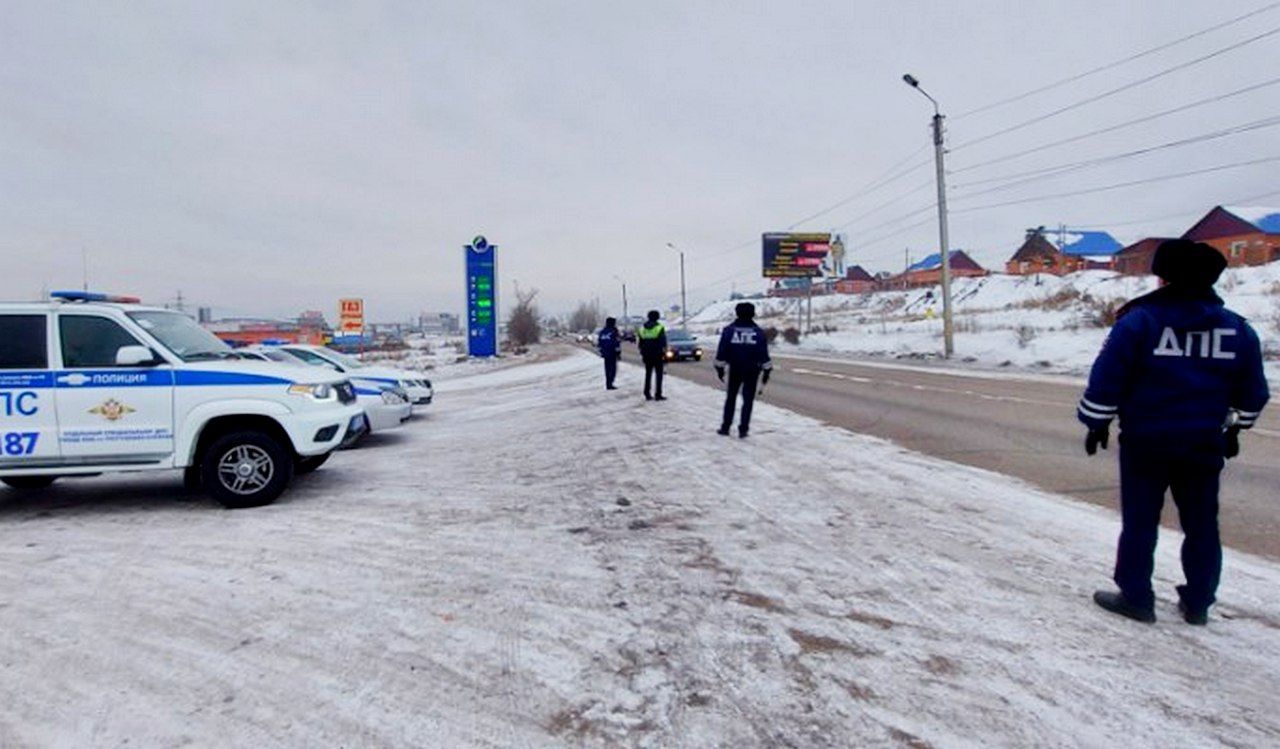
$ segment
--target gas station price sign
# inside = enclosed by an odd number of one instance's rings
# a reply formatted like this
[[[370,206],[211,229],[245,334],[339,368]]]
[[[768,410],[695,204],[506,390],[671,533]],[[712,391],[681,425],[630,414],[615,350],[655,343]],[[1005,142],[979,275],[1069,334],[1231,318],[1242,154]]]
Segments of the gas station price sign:
[[[763,262],[763,275],[767,278],[808,278],[821,277],[823,273],[823,266],[831,250],[832,237],[830,233],[789,233],[778,232],[762,234]]]
[[[477,236],[472,243],[465,246],[468,305],[468,348],[470,356],[477,357],[497,355],[496,245],[489,245],[484,236]]]

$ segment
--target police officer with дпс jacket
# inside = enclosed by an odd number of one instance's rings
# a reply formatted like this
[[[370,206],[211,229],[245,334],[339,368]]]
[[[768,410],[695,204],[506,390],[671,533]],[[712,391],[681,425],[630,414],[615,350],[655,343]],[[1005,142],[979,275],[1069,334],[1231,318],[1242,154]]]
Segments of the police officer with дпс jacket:
[[[747,438],[758,381],[767,384],[772,368],[766,333],[754,322],[755,306],[748,302],[738,303],[735,309],[736,321],[723,329],[717,351],[715,369],[720,380],[724,383],[727,369],[728,373],[727,389],[722,424],[717,433],[728,436],[733,422],[739,391],[743,400],[738,432],[740,438]]]
[[[1107,447],[1110,421],[1120,419],[1120,466],[1122,527],[1113,577],[1120,591],[1097,591],[1093,600],[1106,610],[1144,622],[1155,622],[1154,599],[1151,580],[1160,516],[1166,490],[1171,490],[1185,536],[1181,556],[1186,582],[1177,588],[1181,616],[1190,624],[1204,625],[1219,584],[1222,556],[1218,525],[1219,475],[1225,460],[1238,454],[1239,431],[1252,427],[1269,397],[1257,335],[1241,316],[1227,309],[1211,288],[1227,265],[1224,256],[1209,245],[1174,239],[1159,246],[1151,270],[1168,284],[1123,306],[1116,323],[1093,366],[1086,391],[1078,407],[1078,417],[1089,429],[1085,450],[1090,454]]]

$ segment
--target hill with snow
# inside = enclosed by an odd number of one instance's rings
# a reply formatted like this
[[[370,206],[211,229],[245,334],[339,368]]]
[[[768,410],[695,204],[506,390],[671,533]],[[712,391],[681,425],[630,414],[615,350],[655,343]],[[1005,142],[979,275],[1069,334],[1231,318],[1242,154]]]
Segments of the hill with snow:
[[[1022,368],[1077,374],[1086,372],[1106,336],[1117,306],[1156,287],[1156,278],[1124,276],[1108,271],[1085,271],[1062,277],[994,275],[983,278],[959,278],[953,282],[956,358],[977,366]],[[806,331],[797,346],[778,341],[778,350],[814,351],[891,358],[933,358],[942,350],[941,292],[937,286],[918,289],[813,297],[811,319],[808,300],[783,298],[754,299],[762,327],[795,328]],[[1229,307],[1248,318],[1264,342],[1271,380],[1280,382],[1280,262],[1268,266],[1227,270],[1216,288]],[[735,301],[725,301],[706,306],[689,322],[694,333],[711,337],[734,316]]]

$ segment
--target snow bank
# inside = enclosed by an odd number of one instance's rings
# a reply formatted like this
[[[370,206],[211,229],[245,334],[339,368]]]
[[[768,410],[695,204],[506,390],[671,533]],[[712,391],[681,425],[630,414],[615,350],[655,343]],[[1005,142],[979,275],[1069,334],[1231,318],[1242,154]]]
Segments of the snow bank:
[[[1086,271],[1066,276],[1021,277],[998,274],[983,278],[958,278],[953,285],[956,325],[956,356],[974,365],[1084,374],[1101,347],[1107,328],[1098,321],[1100,308],[1150,292],[1157,285],[1154,277],[1123,276],[1107,271]],[[801,339],[800,350],[896,358],[933,358],[942,348],[941,297],[938,288],[813,298],[813,333]],[[1227,270],[1217,287],[1229,307],[1248,318],[1257,330],[1271,359],[1267,366],[1272,381],[1280,385],[1280,262],[1266,266]],[[761,324],[782,329],[798,325],[797,312],[807,313],[807,301],[791,299],[756,299]],[[701,335],[711,336],[733,316],[734,300],[709,305],[690,321]]]
[[[0,501],[0,746],[641,746],[1267,746],[1280,734],[1280,569],[1254,558],[1229,554],[1221,605],[1208,628],[1192,629],[1176,618],[1170,588],[1178,577],[1174,536],[1163,538],[1157,568],[1160,624],[1150,628],[1094,609],[1089,591],[1106,586],[1117,527],[1113,514],[1043,493],[1002,477],[913,454],[884,442],[843,432],[761,404],[752,438],[745,442],[716,436],[719,393],[673,379],[667,404],[647,404],[638,397],[639,371],[623,365],[618,393],[603,391],[597,358],[577,353],[572,358],[455,381],[421,419],[334,459],[270,508],[226,513],[202,498],[179,495],[176,477],[63,481],[49,498]]]

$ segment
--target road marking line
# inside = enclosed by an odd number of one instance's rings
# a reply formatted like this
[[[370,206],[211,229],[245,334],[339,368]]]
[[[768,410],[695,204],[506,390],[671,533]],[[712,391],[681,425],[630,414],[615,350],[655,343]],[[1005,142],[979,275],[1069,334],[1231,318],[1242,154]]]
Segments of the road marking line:
[[[895,380],[883,379],[878,380],[832,372],[795,367],[788,371],[798,374],[847,381],[863,384],[872,384],[877,383],[924,392],[933,392],[973,397],[984,400],[1035,405],[1042,405],[1056,408],[1073,409],[1075,404],[1024,398],[1004,395],[994,395],[966,389],[957,389],[900,382]]]

